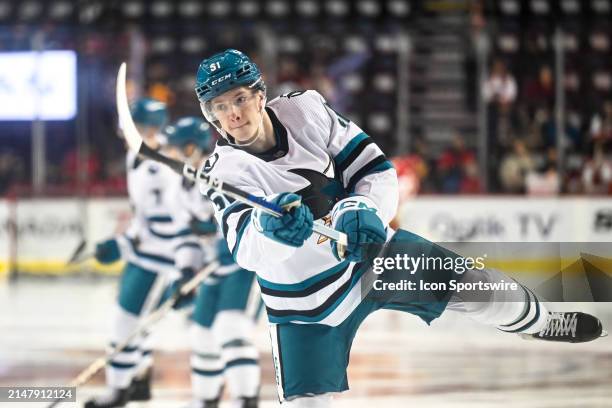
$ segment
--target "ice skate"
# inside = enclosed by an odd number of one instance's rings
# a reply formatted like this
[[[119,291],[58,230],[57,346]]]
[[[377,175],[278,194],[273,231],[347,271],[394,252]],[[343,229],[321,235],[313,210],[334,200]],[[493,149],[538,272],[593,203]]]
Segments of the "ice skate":
[[[152,368],[148,368],[142,376],[134,378],[130,386],[130,401],[147,401],[151,399],[151,390]]]
[[[549,312],[546,324],[540,332],[533,334],[522,334],[522,338],[529,339],[576,343],[588,342],[607,335],[607,332],[602,330],[602,325],[599,319],[594,316],[580,312]]]
[[[98,397],[93,398],[89,400],[85,403],[84,408],[110,408],[123,407],[129,402],[130,398],[130,388],[125,389],[109,388],[107,393]]]

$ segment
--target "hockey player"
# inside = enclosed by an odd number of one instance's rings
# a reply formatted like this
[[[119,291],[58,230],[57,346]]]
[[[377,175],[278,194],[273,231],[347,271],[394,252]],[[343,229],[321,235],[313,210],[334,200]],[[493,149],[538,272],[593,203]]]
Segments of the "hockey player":
[[[216,214],[233,256],[240,266],[256,272],[268,315],[279,398],[289,407],[329,407],[332,393],[348,390],[346,373],[352,341],[361,322],[371,313],[380,309],[391,309],[413,313],[429,323],[447,308],[461,311],[475,320],[511,333],[522,333],[534,338],[572,342],[592,340],[601,334],[601,324],[595,317],[580,313],[550,313],[531,291],[522,287],[511,295],[494,293],[485,301],[470,302],[451,292],[436,302],[413,304],[400,298],[393,302],[376,299],[362,285],[371,255],[364,249],[383,244],[392,235],[387,225],[396,212],[398,191],[395,170],[375,143],[357,125],[333,110],[317,91],[291,92],[266,103],[266,90],[258,67],[244,54],[235,50],[227,50],[202,61],[197,72],[195,90],[205,116],[223,136],[202,170],[251,194],[263,197],[287,210],[278,218],[239,202],[228,204],[217,201]],[[344,251],[312,231],[313,220],[327,223],[348,236],[348,245]],[[495,270],[467,270],[461,277],[465,281],[513,281]],[[413,242],[429,253],[433,245],[420,237],[401,230],[396,235]],[[437,271],[419,271],[423,279],[438,278]]]
[[[258,352],[251,339],[263,305],[255,279],[255,274],[236,265],[223,238],[219,237],[216,251],[221,267],[200,286],[195,302],[191,332],[193,354],[191,358],[193,401],[189,408],[218,408],[223,390],[223,384],[227,384],[233,408],[257,408],[260,383],[260,370]]]
[[[168,286],[177,276],[174,264],[174,249],[178,244],[181,234],[168,211],[171,197],[168,193],[168,187],[180,182],[180,177],[172,172],[165,166],[150,160],[145,160],[128,151],[126,161],[128,193],[133,212],[131,223],[126,233],[97,245],[95,256],[100,263],[110,263],[123,258],[126,262],[120,281],[118,300],[114,313],[110,347],[120,343],[135,330],[140,320],[155,309]],[[135,340],[109,362],[106,368],[106,382],[108,389],[105,395],[86,401],[85,408],[100,408],[123,407],[129,400],[142,401],[151,399],[150,387],[152,358],[150,338],[145,336]],[[161,148],[164,140],[160,132],[167,120],[166,104],[153,99],[141,98],[130,107],[133,118],[146,143],[156,149]]]
[[[183,216],[191,226],[193,234],[199,236],[207,259],[216,258],[221,266],[200,285],[196,298],[190,331],[192,349],[191,370],[193,399],[190,408],[217,408],[221,399],[224,382],[228,387],[234,408],[257,408],[260,381],[260,370],[257,350],[251,340],[256,320],[263,306],[253,272],[245,270],[236,265],[222,236],[217,236],[217,225],[214,219],[214,208],[208,198],[202,195],[193,183],[184,179],[175,197],[183,209]],[[212,144],[208,123],[198,118],[186,117],[165,128],[168,146],[176,148],[171,155],[198,167],[203,161],[203,155],[209,155]],[[176,254],[177,266],[181,271],[184,279],[189,279],[202,265],[202,260],[184,255],[184,250],[193,246],[192,239],[180,246]],[[224,199],[220,195],[217,200]]]

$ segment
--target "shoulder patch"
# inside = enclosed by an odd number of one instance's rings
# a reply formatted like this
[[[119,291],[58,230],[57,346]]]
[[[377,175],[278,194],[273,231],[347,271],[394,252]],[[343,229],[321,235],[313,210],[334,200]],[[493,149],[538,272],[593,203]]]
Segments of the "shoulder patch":
[[[218,153],[215,153],[209,157],[206,161],[203,168],[204,171],[207,172],[211,171],[215,165],[218,161],[219,157]]]
[[[297,91],[292,91],[287,93],[280,96],[281,98],[285,98],[289,99],[293,97],[299,96],[305,93],[307,91],[305,90],[301,90]]]

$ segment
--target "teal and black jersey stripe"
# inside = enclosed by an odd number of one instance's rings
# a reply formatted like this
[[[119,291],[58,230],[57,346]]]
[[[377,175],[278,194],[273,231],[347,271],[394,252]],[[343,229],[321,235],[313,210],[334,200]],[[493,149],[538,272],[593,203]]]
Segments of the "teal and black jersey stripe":
[[[353,269],[350,278],[327,298],[322,304],[315,308],[306,310],[295,310],[287,309],[279,310],[266,306],[269,321],[272,323],[286,323],[292,321],[315,322],[322,320],[333,312],[349,293],[358,282],[361,277],[367,270],[367,265],[361,264],[356,264]]]
[[[180,244],[176,247],[176,250],[183,248],[189,248],[198,249],[198,250],[202,248],[199,242],[191,242],[187,241],[189,242],[184,242]]]
[[[266,295],[278,297],[304,297],[312,294],[318,291],[339,279],[343,275],[350,265],[350,262],[345,261],[303,282],[295,284],[275,284],[258,277],[257,278],[260,285],[261,293]]]
[[[140,351],[139,346],[126,346],[121,349],[122,354],[123,353],[131,353],[136,351]],[[112,348],[116,348],[117,347],[117,343],[115,342],[110,342],[109,346]]]
[[[161,239],[172,239],[185,236],[192,235],[192,231],[190,228],[186,228],[178,231],[174,233],[170,233],[168,234],[155,231],[150,225],[148,229],[153,236],[154,236]]]
[[[230,360],[226,362],[226,364],[225,368],[227,369],[238,366],[251,365],[258,365],[259,363],[260,362],[256,359],[248,358],[239,358],[231,360]]]
[[[229,228],[227,221],[231,214],[238,213],[250,207],[249,205],[242,203],[238,202],[234,202],[234,203],[227,207],[224,211],[222,217],[222,232],[225,239],[227,239],[227,235]]]
[[[348,144],[338,153],[334,159],[335,166],[338,174],[342,175],[362,154],[366,148],[374,143],[368,135],[362,132],[352,138]],[[357,183],[362,179],[368,175],[387,170],[393,167],[390,161],[388,161],[384,154],[379,154],[353,173],[346,184],[346,188],[347,192],[352,193]]]
[[[164,257],[159,255],[152,254],[139,251],[131,240],[128,240],[131,246],[131,250],[133,251],[134,255],[140,258],[151,261],[156,262],[167,265],[174,265],[174,260],[169,258]]]
[[[341,173],[344,172],[355,160],[364,150],[367,146],[373,143],[372,139],[364,133],[360,133],[352,139],[342,151],[336,156],[335,161],[336,168],[340,174]]]
[[[224,373],[225,368],[214,370],[203,370],[193,367],[192,368],[192,372],[193,372],[199,375],[204,376],[210,377],[211,376],[218,376]]]
[[[146,218],[147,223],[169,223],[173,221],[172,217],[168,215],[160,215],[156,216],[151,216]]]
[[[353,174],[348,183],[346,188],[349,193],[354,192],[355,187],[360,180],[369,175],[379,172],[385,171],[389,169],[394,168],[390,161],[387,160],[383,153],[370,161]]]
[[[186,236],[191,234],[191,230],[187,228],[179,230],[175,232],[170,233],[157,231],[154,227],[155,224],[168,224],[173,222],[172,216],[168,215],[154,215],[146,218],[147,226],[148,231],[154,236],[161,239],[174,239],[174,238]]]
[[[357,135],[352,139],[349,142],[334,158],[335,167],[339,173],[341,173],[348,168],[363,151],[372,141],[368,135],[363,132]]]
[[[109,364],[111,366],[116,369],[130,369],[136,366],[136,363],[126,363],[116,362],[111,360]]]
[[[236,239],[233,247],[231,251],[233,258],[236,259],[237,251],[239,247],[240,241],[245,230],[250,220],[252,209],[243,212],[238,221],[236,225]]]

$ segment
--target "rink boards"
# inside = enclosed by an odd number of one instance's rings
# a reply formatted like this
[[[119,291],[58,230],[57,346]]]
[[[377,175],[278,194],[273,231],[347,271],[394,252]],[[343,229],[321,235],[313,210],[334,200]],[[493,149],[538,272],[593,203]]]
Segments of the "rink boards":
[[[612,198],[568,198],[484,197],[425,197],[413,198],[401,207],[398,213],[402,228],[412,231],[434,241],[451,242],[612,242]],[[108,238],[124,230],[129,222],[130,210],[127,199],[114,198],[110,199],[62,199],[0,200],[0,275],[6,274],[10,261],[14,262],[20,272],[35,274],[64,274],[74,272],[74,268],[65,268],[65,262],[83,239],[88,242],[87,250],[91,251],[95,242]],[[542,264],[551,261],[541,254],[528,255],[521,250],[521,255],[502,262],[514,262],[517,268],[542,268]],[[92,263],[86,266],[98,272],[117,273],[118,267],[104,268]]]

